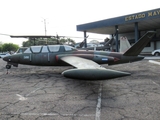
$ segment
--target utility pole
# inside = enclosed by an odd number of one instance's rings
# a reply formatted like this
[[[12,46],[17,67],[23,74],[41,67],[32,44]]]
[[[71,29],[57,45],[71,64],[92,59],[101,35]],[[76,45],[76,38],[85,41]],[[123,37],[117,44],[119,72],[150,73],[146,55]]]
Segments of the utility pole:
[[[46,19],[44,19],[44,25],[45,33],[45,37],[47,34],[46,23]]]
[[[47,33],[46,22],[46,21],[47,20],[43,18],[44,25],[45,35],[46,37]],[[43,38],[46,39],[46,46],[48,43],[47,38]]]

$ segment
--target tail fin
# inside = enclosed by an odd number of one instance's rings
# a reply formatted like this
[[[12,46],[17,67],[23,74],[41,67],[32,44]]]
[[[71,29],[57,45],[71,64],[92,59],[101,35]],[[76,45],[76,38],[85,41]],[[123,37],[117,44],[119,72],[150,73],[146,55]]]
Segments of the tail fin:
[[[126,56],[136,56],[140,54],[140,53],[152,38],[155,34],[157,32],[153,31],[149,31],[141,37],[135,44],[126,51],[123,55]]]
[[[113,46],[114,42],[115,44],[115,39],[113,38],[111,39],[110,39],[106,42],[105,42],[104,46]]]
[[[124,52],[123,53],[127,51],[131,46],[127,38],[128,37],[120,37],[120,52]]]

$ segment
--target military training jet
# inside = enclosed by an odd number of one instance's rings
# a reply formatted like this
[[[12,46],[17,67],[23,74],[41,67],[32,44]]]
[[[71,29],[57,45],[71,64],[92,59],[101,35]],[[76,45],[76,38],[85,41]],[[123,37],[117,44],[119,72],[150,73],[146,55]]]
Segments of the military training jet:
[[[72,69],[66,70],[62,73],[63,76],[75,79],[90,80],[101,80],[119,77],[123,76],[130,75],[130,73],[113,70],[104,68],[99,64],[106,64],[111,65],[125,63],[133,62],[138,61],[143,59],[144,57],[139,55],[139,54],[152,38],[155,34],[155,32],[153,31],[149,31],[139,39],[136,43],[123,53],[121,52],[117,52],[97,51],[77,50],[76,48],[70,46],[64,45],[54,45],[36,46],[32,46],[28,48],[22,53],[12,54],[14,55],[8,56],[3,58],[3,60],[7,62],[6,68],[9,69],[11,68],[11,65],[18,67],[18,64],[30,65],[41,66],[72,66],[76,68]]]

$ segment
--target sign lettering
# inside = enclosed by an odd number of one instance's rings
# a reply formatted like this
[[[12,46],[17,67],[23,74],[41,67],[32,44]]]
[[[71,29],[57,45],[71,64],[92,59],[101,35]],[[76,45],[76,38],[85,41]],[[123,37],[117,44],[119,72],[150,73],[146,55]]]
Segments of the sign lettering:
[[[127,16],[125,17],[125,21],[129,21],[133,20],[142,19],[146,17],[149,17],[156,16],[160,15],[160,10],[156,10],[154,11],[150,11],[147,13],[141,13],[133,15]]]

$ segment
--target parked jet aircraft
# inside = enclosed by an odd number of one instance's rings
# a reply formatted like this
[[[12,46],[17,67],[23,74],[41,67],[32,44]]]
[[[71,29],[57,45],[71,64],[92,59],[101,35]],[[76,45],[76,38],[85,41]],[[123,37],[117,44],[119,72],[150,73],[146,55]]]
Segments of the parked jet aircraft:
[[[11,68],[11,65],[18,67],[18,64],[32,65],[43,66],[66,66],[70,65],[76,68],[74,69],[65,70],[62,74],[66,77],[77,79],[95,80],[99,80],[112,78],[130,75],[130,73],[107,69],[98,64],[105,64],[112,65],[116,64],[127,63],[141,60],[145,57],[139,55],[139,54],[151,39],[154,35],[155,33],[154,31],[150,31],[145,34],[145,35],[141,37],[137,43],[136,43],[125,52],[124,53],[118,52],[96,51],[92,51],[78,50],[70,46],[64,45],[56,45],[36,46],[32,46],[28,48],[23,52],[25,53],[20,53],[5,57],[5,58],[2,59],[7,62],[6,68],[9,69]]]
[[[112,51],[112,48],[115,41],[113,37],[112,39],[111,39],[106,42],[102,44],[96,45],[97,44],[87,43],[87,48],[83,47],[78,47],[80,46],[76,47],[76,48],[80,50],[99,50],[108,51]],[[83,43],[83,42],[82,41],[82,43]]]

